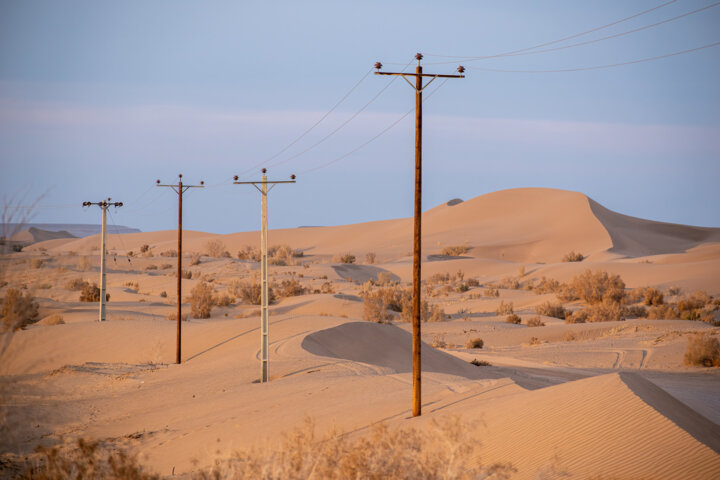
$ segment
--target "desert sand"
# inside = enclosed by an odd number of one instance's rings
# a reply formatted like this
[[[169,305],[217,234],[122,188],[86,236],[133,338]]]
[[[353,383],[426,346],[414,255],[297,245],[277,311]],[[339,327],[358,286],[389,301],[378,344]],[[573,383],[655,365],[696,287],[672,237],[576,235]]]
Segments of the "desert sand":
[[[99,281],[99,236],[47,239],[3,258],[6,271],[0,298],[13,286],[25,285],[40,304],[39,321],[16,333],[0,364],[3,386],[4,423],[0,443],[3,476],[13,476],[20,462],[34,460],[34,447],[68,444],[78,438],[100,439],[108,445],[140,454],[144,465],[162,476],[187,475],[240,448],[278,443],[283,433],[312,417],[319,431],[335,428],[360,436],[380,421],[392,428],[423,428],[434,420],[453,415],[472,425],[481,448],[476,463],[512,463],[515,478],[720,479],[720,368],[684,364],[687,341],[698,333],[720,338],[720,312],[709,303],[705,320],[652,319],[629,315],[622,321],[575,323],[536,313],[535,308],[558,297],[530,287],[545,278],[567,283],[588,269],[621,276],[627,291],[652,286],[664,293],[665,303],[676,303],[700,289],[715,299],[720,295],[720,229],[652,222],[615,213],[580,193],[531,187],[501,191],[434,207],[423,214],[423,272],[425,300],[445,313],[441,321],[423,323],[423,416],[411,418],[411,326],[396,313],[388,324],[364,320],[364,293],[383,282],[406,289],[412,279],[412,218],[339,226],[270,230],[269,245],[287,245],[299,255],[269,269],[271,282],[295,281],[307,291],[301,295],[280,297],[270,307],[270,383],[259,384],[259,307],[236,298],[212,309],[211,318],[183,321],[182,365],[174,364],[176,323],[167,318],[175,310],[176,258],[160,254],[176,248],[176,231],[108,235],[108,321],[99,323],[97,303],[79,302],[79,292],[66,287],[73,280]],[[237,258],[237,251],[260,244],[258,231],[221,235],[185,230],[182,262],[193,278],[183,280],[183,296],[204,281],[220,296],[236,281],[258,278],[259,262]],[[521,323],[510,323],[496,310],[511,301]],[[562,261],[571,250],[585,255],[583,261]],[[582,300],[562,302],[569,311],[583,308]],[[483,339],[483,348],[467,348],[467,341],[478,337]],[[446,247],[463,247],[460,255],[447,255]],[[355,263],[339,262],[342,254],[354,255]],[[535,316],[544,326],[527,326]],[[499,296],[486,295],[494,285]],[[193,252],[201,263],[191,266]]]

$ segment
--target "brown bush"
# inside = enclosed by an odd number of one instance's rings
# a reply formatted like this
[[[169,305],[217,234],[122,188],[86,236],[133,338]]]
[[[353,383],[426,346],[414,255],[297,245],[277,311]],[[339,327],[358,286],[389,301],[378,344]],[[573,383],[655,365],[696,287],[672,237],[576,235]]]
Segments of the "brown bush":
[[[594,272],[587,270],[582,274],[576,277],[571,281],[571,286],[579,298],[590,304],[597,304],[606,301],[616,303],[620,303],[623,299],[625,295],[625,285],[621,278],[617,275],[608,275],[608,273],[603,271]]]
[[[665,319],[680,319],[680,313],[674,304],[664,304],[663,305],[651,306],[647,311],[647,319],[656,319],[660,320]]]
[[[480,281],[474,278],[469,278],[467,281],[467,285],[470,287],[479,287],[480,285]]]
[[[633,305],[625,307],[625,318],[646,318],[648,315],[648,311],[644,306],[640,305]]]
[[[199,283],[192,289],[188,300],[190,304],[192,317],[200,319],[210,318],[212,308],[214,304],[213,289],[209,284],[203,281]]]
[[[718,339],[707,334],[695,334],[688,338],[688,342],[683,362],[687,365],[696,365],[708,367],[715,366],[720,366],[720,343]]]
[[[171,250],[167,250],[160,253],[160,256],[167,257],[177,257],[178,253],[177,250],[173,250],[175,249]]]
[[[86,285],[89,285],[87,281],[86,281],[81,278],[76,278],[71,280],[70,280],[66,283],[64,288],[68,290],[75,291],[79,291],[83,289]]]
[[[484,345],[484,342],[482,338],[478,337],[478,338],[469,339],[466,344],[466,348],[469,349],[482,349]]]
[[[620,304],[609,301],[598,304],[590,305],[578,311],[574,312],[571,316],[571,320],[570,322],[566,316],[566,323],[602,322],[613,321],[621,321],[625,319],[626,311]]]
[[[562,304],[556,303],[551,303],[549,301],[535,307],[535,311],[537,314],[556,318],[561,319],[565,319],[567,313],[565,309]]]
[[[245,246],[242,250],[238,251],[237,257],[241,260],[247,260],[255,262],[260,262],[261,256],[259,249],[251,246]]]
[[[680,313],[680,318],[687,320],[699,320],[701,317],[701,310],[711,302],[711,297],[709,297],[705,291],[697,291],[690,295],[684,297],[678,301],[677,307]]]
[[[541,319],[541,318],[537,316],[529,318],[526,323],[527,327],[538,327],[545,326],[545,324]]]
[[[199,265],[201,262],[201,255],[198,253],[195,252],[191,254],[190,265],[193,266]]]
[[[449,319],[449,316],[445,313],[443,309],[436,305],[432,305],[430,308],[428,319],[424,319],[424,321],[431,322],[443,322]]]
[[[556,280],[551,278],[549,279],[543,276],[538,283],[534,285],[533,290],[536,294],[541,294],[554,293],[558,291],[560,287],[560,283]]]
[[[499,292],[497,289],[490,287],[492,288],[485,289],[483,292],[483,296],[492,297],[499,297]]]
[[[543,343],[539,338],[533,336],[533,337],[530,338],[528,343],[532,346],[539,345]]]
[[[36,322],[38,317],[38,312],[39,306],[34,297],[30,292],[22,292],[16,288],[10,288],[7,291],[3,300],[2,309],[2,321],[6,329],[13,331],[24,328]]]
[[[447,348],[447,343],[444,336],[440,334],[434,334],[433,339],[430,345],[434,348]]]
[[[567,312],[565,319],[565,323],[571,324],[580,323],[586,323],[588,315],[586,310],[578,310],[573,312]]]
[[[278,296],[283,297],[287,297],[303,295],[306,293],[306,289],[295,279],[285,279],[280,284],[275,287],[275,291]]]
[[[629,299],[634,303],[640,301],[646,306],[661,305],[664,303],[664,295],[659,289],[652,287],[640,287],[632,290],[628,296]]]
[[[215,240],[210,240],[205,243],[205,253],[210,257],[218,258],[222,257],[226,249],[225,245],[222,241],[218,239],[213,239]]]
[[[392,313],[388,313],[388,308],[384,300],[381,296],[366,295],[364,298],[363,315],[364,320],[380,323],[387,323],[391,321],[393,317]]]
[[[246,303],[254,305],[261,305],[262,301],[262,291],[261,284],[256,281],[251,282],[238,282],[231,292],[234,295],[240,298]],[[274,289],[270,284],[268,287],[268,304],[273,304],[276,298]]]
[[[141,244],[140,251],[142,253],[146,253],[148,252],[150,247],[149,246],[148,244],[143,244],[142,246]]]
[[[44,260],[41,258],[33,258],[31,259],[30,260],[30,267],[34,269],[38,269],[42,267],[44,264]]]
[[[214,297],[213,300],[214,305],[221,307],[226,307],[234,303],[235,299],[226,293],[225,294],[221,294]]]
[[[346,254],[339,255],[334,258],[334,262],[338,263],[349,264],[354,264],[356,260],[355,256],[349,253],[344,253]]]
[[[91,285],[87,283],[83,288],[80,295],[80,302],[100,302],[100,289],[95,282]],[[109,301],[110,297],[110,294],[106,292],[106,301]]]
[[[521,284],[518,278],[512,277],[506,277],[498,282],[492,284],[493,287],[503,289],[519,289]]]
[[[43,319],[41,323],[45,325],[58,325],[65,324],[63,316],[59,314],[53,314]]]
[[[368,264],[374,264],[376,261],[376,254],[373,252],[368,252],[365,257],[367,265]]]
[[[449,246],[442,249],[442,255],[449,256],[461,256],[469,251],[469,246]]]
[[[560,284],[555,292],[558,300],[565,302],[571,302],[579,299],[576,290],[570,285],[564,283]]]
[[[177,321],[177,311],[175,310],[167,314],[167,319],[171,321]],[[182,313],[181,317],[181,321],[187,321],[188,319],[188,314],[186,313]]]
[[[147,266],[146,265],[145,270],[150,271],[158,270],[158,266],[154,264],[151,264]]]
[[[521,322],[521,317],[515,314],[511,314],[506,317],[505,322],[507,323],[516,324],[520,324]]]
[[[570,252],[566,254],[565,254],[562,260],[564,262],[578,262],[583,261],[585,257],[581,253],[577,253],[573,251]]]
[[[573,331],[569,330],[565,332],[563,336],[563,340],[566,342],[573,341],[577,339],[577,336]]]
[[[513,302],[510,302],[506,304],[502,299],[501,302],[497,309],[496,308],[496,313],[498,316],[505,315],[513,314],[514,312],[514,306]]]

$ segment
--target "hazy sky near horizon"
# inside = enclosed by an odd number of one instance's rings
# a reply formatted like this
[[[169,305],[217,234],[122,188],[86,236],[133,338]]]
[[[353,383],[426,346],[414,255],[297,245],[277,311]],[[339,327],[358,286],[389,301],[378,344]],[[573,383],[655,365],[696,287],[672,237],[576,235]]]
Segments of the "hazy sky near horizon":
[[[298,184],[277,186],[270,195],[270,228],[341,224],[412,216],[414,115],[403,117],[414,105],[414,91],[401,79],[368,74],[376,60],[388,71],[400,70],[422,51],[425,73],[453,73],[459,63],[467,67],[466,79],[434,82],[426,91],[423,109],[424,209],[457,197],[465,199],[509,187],[547,187],[580,191],[616,212],[660,221],[720,227],[720,45],[662,59],[610,68],[565,72],[528,73],[609,65],[665,55],[720,42],[720,6],[711,1],[590,0],[409,2],[405,1],[196,1],[0,0],[0,192],[8,198],[24,198],[23,206],[42,194],[34,223],[99,223],[99,209],[83,209],[80,203],[109,197],[126,204],[112,213],[111,222],[150,231],[176,228],[177,196],[168,189],[154,187],[155,179],[173,183],[181,172],[187,182],[205,181],[209,188],[190,191],[184,201],[184,228],[220,233],[259,229],[261,196],[249,185],[231,185],[235,173],[245,180],[258,179],[261,165],[268,166],[270,180],[298,174]],[[591,33],[509,56],[470,60],[445,56],[492,56],[556,41],[661,6],[651,12]],[[357,83],[357,87],[326,119],[293,146],[275,156],[328,112]],[[624,34],[705,7],[710,8],[659,25]],[[350,155],[340,159],[396,122],[393,128]],[[307,150],[346,122],[342,129]]]

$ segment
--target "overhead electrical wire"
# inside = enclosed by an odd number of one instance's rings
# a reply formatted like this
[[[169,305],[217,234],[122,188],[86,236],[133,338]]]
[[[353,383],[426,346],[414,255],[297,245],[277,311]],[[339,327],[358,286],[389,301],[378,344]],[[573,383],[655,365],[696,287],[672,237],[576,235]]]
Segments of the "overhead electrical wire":
[[[472,67],[472,70],[503,73],[523,73],[527,74],[538,73],[560,73],[586,71],[611,68],[652,61],[690,53],[720,45],[720,41],[719,41],[693,48],[657,56],[650,57],[622,62],[584,67],[579,67],[560,69],[528,70],[508,69],[500,69],[480,67]]]
[[[371,138],[350,151],[325,163],[301,172],[301,176],[307,173],[313,172],[331,165],[346,158],[351,155],[360,150],[386,133],[394,127],[414,111],[414,108],[412,108],[377,134]],[[425,97],[423,99],[423,103],[429,99],[434,94],[449,80],[445,79],[440,84]]]
[[[530,47],[487,56],[458,56],[434,54],[423,54],[428,57],[452,58],[460,60],[475,60],[508,56],[552,45],[583,36],[611,27],[649,13],[665,7],[676,2],[678,0],[672,0],[657,6],[630,16],[575,34],[551,41],[538,44]],[[453,62],[436,62],[433,64],[448,63]],[[428,65],[434,63],[425,63]]]
[[[634,33],[652,28],[683,18],[720,5],[720,1],[715,3],[665,20],[651,24],[600,38],[552,48],[518,53],[504,54],[503,57],[511,57],[518,56],[533,55],[545,53],[592,44],[607,40],[621,37],[629,34]],[[467,61],[475,61],[490,58],[500,58],[498,57],[477,57],[475,58],[466,58]],[[455,63],[457,62],[436,62],[427,64],[442,64]]]

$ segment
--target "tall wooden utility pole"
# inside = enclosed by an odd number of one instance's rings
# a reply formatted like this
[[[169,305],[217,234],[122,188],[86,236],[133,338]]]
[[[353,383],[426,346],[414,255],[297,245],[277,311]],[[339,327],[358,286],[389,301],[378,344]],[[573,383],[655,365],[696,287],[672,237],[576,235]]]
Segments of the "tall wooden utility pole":
[[[178,174],[179,180],[177,185],[166,184],[161,184],[160,180],[156,180],[156,185],[162,187],[168,187],[174,190],[178,195],[178,230],[177,275],[177,327],[176,350],[176,363],[181,364],[181,321],[182,290],[181,286],[182,274],[182,198],[184,192],[191,188],[204,188],[204,183],[202,180],[199,185],[184,185],[182,182],[182,174]]]
[[[413,416],[421,416],[421,278],[421,218],[422,212],[421,208],[422,186],[422,91],[437,78],[463,78],[464,67],[460,66],[457,70],[461,75],[424,74],[420,62],[423,57],[419,52],[415,57],[418,62],[415,73],[403,73],[381,72],[382,65],[379,61],[375,65],[377,75],[387,75],[402,76],[415,91],[416,116],[415,155],[415,196],[414,219],[413,282],[412,315],[413,329],[413,389],[412,410]],[[423,85],[423,77],[431,77],[430,81]],[[408,77],[415,77],[415,83],[409,82]]]
[[[107,209],[109,206],[120,207],[124,206],[122,202],[111,202],[111,198],[109,198],[100,202],[83,202],[83,206],[89,206],[96,205],[100,207],[102,211],[101,244],[101,255],[100,274],[101,278],[100,285],[100,295],[99,318],[100,323],[106,321],[106,255],[106,229]]]
[[[268,253],[267,236],[267,197],[269,192],[276,184],[287,183],[295,183],[295,175],[291,175],[291,180],[287,181],[267,181],[266,168],[262,168],[262,181],[258,181],[238,182],[238,175],[234,176],[234,184],[252,184],[261,194],[262,199],[261,204],[261,218],[262,222],[261,231],[261,363],[261,375],[260,379],[261,383],[269,382],[269,355],[268,351],[269,341],[269,307],[268,270],[267,257]]]

